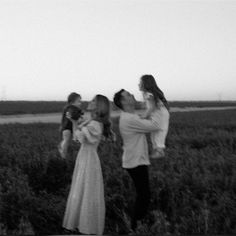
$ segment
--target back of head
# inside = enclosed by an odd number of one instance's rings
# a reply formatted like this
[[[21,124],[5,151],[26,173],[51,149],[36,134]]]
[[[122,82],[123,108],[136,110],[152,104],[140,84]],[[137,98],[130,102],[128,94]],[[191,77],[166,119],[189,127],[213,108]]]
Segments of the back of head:
[[[74,102],[76,102],[74,101],[78,98],[81,98],[81,95],[77,93],[73,92],[71,93],[70,93],[67,99],[67,103],[70,104],[72,104]]]
[[[143,75],[141,78],[141,80],[144,91],[152,93],[154,97],[155,102],[158,103],[160,99],[168,110],[169,110],[169,106],[167,101],[165,97],[163,92],[162,91],[157,85],[155,79],[152,75]]]
[[[113,100],[114,104],[120,109],[123,110],[123,107],[121,102],[122,98],[122,94],[124,90],[125,89],[122,89],[116,93],[115,94]]]
[[[148,74],[144,75],[141,78],[142,85],[144,89],[144,90],[149,92],[159,87],[157,85],[155,79],[152,75],[146,75]]]
[[[72,119],[74,120],[78,120],[83,114],[82,110],[79,108],[73,105],[68,105],[66,109],[67,113],[68,111],[69,113],[70,114]]]

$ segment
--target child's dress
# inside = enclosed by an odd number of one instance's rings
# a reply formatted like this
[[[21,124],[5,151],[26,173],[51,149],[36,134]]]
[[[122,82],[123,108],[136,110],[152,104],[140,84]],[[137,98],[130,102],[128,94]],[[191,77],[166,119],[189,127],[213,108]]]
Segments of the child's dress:
[[[154,97],[151,93],[147,92],[143,93],[144,100],[146,104],[146,109],[148,110],[152,110],[151,114],[150,115],[152,119],[157,121],[160,125],[160,130],[151,133],[151,139],[152,143],[153,151],[151,155],[152,158],[157,158],[164,157],[165,153],[164,151],[165,147],[165,142],[168,131],[169,125],[169,116],[170,118],[169,112],[162,102],[163,101],[159,100],[158,104],[154,105]]]

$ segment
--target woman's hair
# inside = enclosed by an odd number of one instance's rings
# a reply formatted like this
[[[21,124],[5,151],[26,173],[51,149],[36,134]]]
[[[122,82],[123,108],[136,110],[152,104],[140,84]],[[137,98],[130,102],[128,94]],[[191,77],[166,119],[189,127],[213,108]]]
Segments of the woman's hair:
[[[110,103],[107,97],[99,94],[95,96],[95,100],[96,108],[94,112],[95,116],[95,120],[102,123],[103,125],[103,136],[107,139],[113,139],[113,133],[111,129],[110,112]]]
[[[81,98],[81,95],[77,93],[73,92],[72,93],[71,92],[67,98],[67,102],[68,104],[72,104],[74,102],[76,102],[74,101],[78,98]]]
[[[169,110],[169,106],[167,101],[164,95],[164,94],[159,87],[158,87],[154,78],[152,75],[144,75],[141,77],[141,81],[143,89],[143,90],[151,93],[152,95],[153,93],[155,103],[157,104],[159,101],[160,100],[162,101],[165,107]]]

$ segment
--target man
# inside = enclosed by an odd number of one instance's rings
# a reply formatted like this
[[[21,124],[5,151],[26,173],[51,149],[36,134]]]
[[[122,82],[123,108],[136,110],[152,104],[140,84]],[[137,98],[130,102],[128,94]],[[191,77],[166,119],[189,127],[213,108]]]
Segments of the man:
[[[148,153],[148,146],[145,134],[156,130],[160,130],[160,126],[158,120],[153,120],[141,119],[135,112],[135,104],[136,102],[134,96],[127,91],[122,89],[114,95],[114,102],[117,107],[119,107],[122,111],[120,116],[119,125],[120,132],[123,140],[123,146],[122,167],[126,169],[131,177],[134,183],[136,191],[136,197],[135,208],[133,214],[131,218],[131,227],[134,232],[137,226],[137,221],[143,219],[147,212],[149,204],[150,198],[149,178],[148,173],[148,166],[150,163]]]

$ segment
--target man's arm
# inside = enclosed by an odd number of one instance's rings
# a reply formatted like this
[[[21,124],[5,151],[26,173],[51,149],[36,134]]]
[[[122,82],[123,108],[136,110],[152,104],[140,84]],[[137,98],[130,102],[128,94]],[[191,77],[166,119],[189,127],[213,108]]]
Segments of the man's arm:
[[[133,119],[129,119],[127,125],[127,127],[131,129],[135,132],[144,133],[148,133],[154,131],[163,129],[160,126],[160,122],[157,121],[152,119],[149,120],[145,119],[141,119],[138,115],[137,117],[136,115],[131,118]]]

